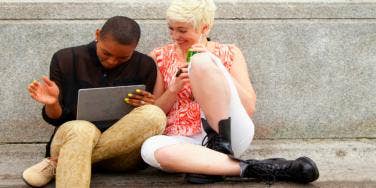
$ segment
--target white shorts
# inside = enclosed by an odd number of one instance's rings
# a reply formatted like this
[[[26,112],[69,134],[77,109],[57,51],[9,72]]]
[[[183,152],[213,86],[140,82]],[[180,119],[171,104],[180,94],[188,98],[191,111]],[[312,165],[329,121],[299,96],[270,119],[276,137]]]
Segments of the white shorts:
[[[248,148],[252,141],[254,133],[254,125],[251,119],[248,115],[240,100],[236,87],[234,84],[231,76],[227,70],[223,65],[220,59],[211,53],[206,53],[211,57],[213,61],[220,69],[223,73],[226,79],[229,86],[231,92],[230,105],[231,129],[231,145],[234,152],[234,156],[238,157]],[[163,147],[183,143],[188,143],[196,145],[201,145],[204,138],[206,134],[204,130],[202,133],[197,135],[189,136],[172,136],[160,135],[154,136],[146,140],[143,144],[141,150],[141,155],[144,161],[150,165],[157,168],[161,169],[160,165],[156,159],[154,155],[155,151]]]

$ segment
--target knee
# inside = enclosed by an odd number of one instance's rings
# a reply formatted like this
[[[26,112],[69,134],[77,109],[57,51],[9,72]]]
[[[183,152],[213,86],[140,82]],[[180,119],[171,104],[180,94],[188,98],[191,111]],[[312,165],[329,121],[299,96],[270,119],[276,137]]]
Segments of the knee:
[[[157,168],[164,169],[169,169],[170,164],[172,161],[172,157],[174,153],[170,151],[168,146],[170,146],[174,144],[174,143],[170,141],[169,137],[168,137],[164,135],[159,135],[148,138],[145,142],[144,142],[141,148],[141,155],[144,161],[150,165]]]
[[[155,157],[162,169],[171,170],[173,170],[176,165],[176,161],[174,159],[175,155],[176,157],[176,152],[172,149],[170,149],[174,146],[166,146],[168,147],[164,147],[157,149],[154,153]]]
[[[95,125],[90,122],[82,120],[72,120],[74,121],[69,121],[60,126],[58,130],[64,131],[68,138],[81,138],[87,140],[94,140],[99,138],[100,134],[101,134],[99,130]]]
[[[149,138],[142,144],[141,151],[141,156],[144,161],[151,166],[155,167],[156,168],[161,168],[161,167],[158,160],[156,158],[155,153],[157,149],[158,151],[159,146],[160,142],[159,144],[160,137],[165,137],[161,135],[157,135],[159,136],[154,136]]]
[[[191,60],[191,68],[190,72],[194,72],[192,73],[199,72],[204,72],[208,70],[212,66],[210,65],[214,65],[212,60],[208,53],[198,53],[193,56]]]
[[[191,62],[190,74],[206,75],[207,73],[207,71],[211,71],[215,65],[212,59],[208,53],[198,53],[200,54],[196,54],[192,57]]]
[[[179,151],[173,148],[179,143],[176,140],[172,139],[168,136],[162,135],[158,135],[149,138],[144,142],[141,148],[141,156],[144,161],[153,167],[168,171],[172,171],[174,170],[174,166],[176,166],[176,161],[174,160],[174,156],[176,156],[176,151]]]
[[[152,126],[156,128],[160,134],[163,132],[167,122],[167,119],[165,114],[162,109],[155,105],[144,105],[142,106],[137,108],[143,115],[148,123],[148,126]]]

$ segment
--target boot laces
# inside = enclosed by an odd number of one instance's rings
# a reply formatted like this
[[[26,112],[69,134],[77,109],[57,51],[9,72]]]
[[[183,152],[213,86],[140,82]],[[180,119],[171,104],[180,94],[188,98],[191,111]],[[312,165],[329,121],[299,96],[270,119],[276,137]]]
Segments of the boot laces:
[[[279,179],[288,178],[290,178],[290,174],[288,174],[287,170],[282,167],[281,165],[263,162],[259,163],[252,164],[252,174],[254,174],[264,181],[269,185],[273,184],[275,182]]]
[[[215,133],[211,134],[207,134],[202,141],[202,146],[205,146],[211,149],[216,150],[216,151],[221,150],[220,144],[221,142],[221,137]]]
[[[273,184],[276,180],[276,174],[275,176],[274,171],[271,164],[254,164],[252,167],[252,173],[256,175],[258,177],[263,181],[264,181],[269,185]]]
[[[208,135],[205,135],[205,136],[202,141],[201,145],[203,146],[207,146],[208,144]]]

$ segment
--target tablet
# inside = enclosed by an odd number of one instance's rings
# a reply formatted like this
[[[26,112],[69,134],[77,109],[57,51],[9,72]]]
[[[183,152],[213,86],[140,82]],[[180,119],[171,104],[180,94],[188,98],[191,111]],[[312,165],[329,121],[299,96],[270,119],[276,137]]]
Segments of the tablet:
[[[127,86],[105,87],[98,88],[79,89],[78,94],[77,109],[77,113],[76,120],[86,120],[95,123],[95,122],[112,121],[116,121],[120,119],[132,110],[134,107],[124,102],[124,98],[126,98],[129,93],[133,93],[137,89],[145,90],[145,85],[131,85]]]

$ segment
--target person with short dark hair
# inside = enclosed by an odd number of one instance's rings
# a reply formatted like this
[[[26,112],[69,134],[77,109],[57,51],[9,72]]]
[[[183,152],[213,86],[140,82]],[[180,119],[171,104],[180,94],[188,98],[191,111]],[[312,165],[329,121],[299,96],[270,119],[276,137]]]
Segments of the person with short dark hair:
[[[140,148],[145,139],[163,132],[166,122],[166,116],[160,108],[154,105],[154,101],[158,94],[152,94],[155,85],[157,74],[157,68],[152,58],[135,50],[140,37],[140,27],[134,20],[120,15],[107,20],[101,29],[96,30],[96,40],[86,45],[67,48],[60,50],[53,55],[50,67],[50,78],[44,76],[41,82],[35,81],[28,86],[28,91],[31,97],[44,105],[42,112],[44,120],[56,127],[55,131],[47,148],[46,159],[25,170],[22,176],[24,181],[29,185],[36,187],[44,186],[54,178],[56,173],[56,187],[90,187],[90,180],[92,163],[99,169],[114,171],[124,171],[136,169],[142,166],[142,160],[140,156]],[[125,97],[125,102],[137,107],[114,124],[94,124],[90,122],[76,119],[76,109],[78,90],[82,88],[90,88],[116,86],[134,85],[141,84],[146,86],[146,91],[138,90],[134,93],[138,98],[132,97],[132,93]]]

